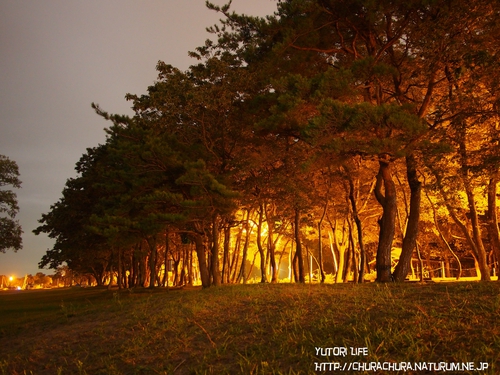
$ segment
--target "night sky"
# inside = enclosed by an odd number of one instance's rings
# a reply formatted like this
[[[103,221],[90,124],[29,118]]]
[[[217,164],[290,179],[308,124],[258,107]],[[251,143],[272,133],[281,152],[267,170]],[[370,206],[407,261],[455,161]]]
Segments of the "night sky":
[[[17,217],[23,228],[23,249],[16,253],[9,249],[6,254],[0,253],[0,274],[18,276],[40,272],[37,263],[54,242],[44,235],[36,236],[32,233],[42,215],[50,210],[50,206],[59,200],[66,180],[75,176],[74,166],[86,149],[105,142],[104,128],[110,125],[97,115],[90,106],[92,102],[99,104],[107,113],[132,114],[131,103],[123,99],[126,93],[143,94],[156,78],[155,64],[160,60],[184,70],[197,61],[188,57],[188,52],[203,44],[210,36],[205,29],[218,21],[221,15],[207,9],[203,0],[0,0],[0,152],[18,163],[23,188],[16,190],[20,211]],[[276,0],[233,0],[232,9],[240,13],[263,16],[276,10]],[[212,0],[214,4],[223,5],[227,0]],[[41,270],[48,275],[52,270]]]

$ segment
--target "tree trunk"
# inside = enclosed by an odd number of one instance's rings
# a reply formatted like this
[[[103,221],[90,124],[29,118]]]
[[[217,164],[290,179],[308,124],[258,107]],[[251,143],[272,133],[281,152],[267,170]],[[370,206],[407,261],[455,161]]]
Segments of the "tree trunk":
[[[345,221],[347,221],[347,244],[344,257],[345,257],[344,262],[344,269],[342,275],[342,279],[345,284],[349,281],[350,271],[351,273],[352,258],[353,258],[352,254],[354,250],[353,247],[352,238],[352,234],[350,220],[349,218]]]
[[[245,224],[246,232],[245,241],[243,249],[242,260],[240,272],[237,281],[238,283],[242,277],[244,285],[247,281],[246,268],[247,255],[248,251],[251,228],[249,227],[249,223],[250,211],[247,211],[247,218]]]
[[[268,228],[267,247],[271,270],[271,283],[277,283],[278,279],[278,271],[276,263],[275,249],[274,232],[274,219],[267,208],[267,205],[265,205],[266,223],[267,221]]]
[[[193,255],[192,246],[193,245],[189,244],[186,249],[188,262],[187,264],[188,274],[188,285],[192,286],[193,284]]]
[[[472,187],[470,183],[468,159],[467,150],[465,142],[466,134],[466,129],[464,125],[460,129],[460,133],[459,150],[461,166],[460,170],[467,198],[472,228],[472,234],[473,240],[470,244],[478,262],[478,266],[481,274],[481,280],[488,281],[490,280],[490,271],[487,262],[487,257],[482,238],[479,220]]]
[[[364,246],[363,238],[362,223],[359,217],[356,201],[354,193],[354,183],[351,176],[348,168],[344,166],[349,184],[349,200],[351,204],[352,214],[355,224],[356,224],[358,241],[360,252],[359,272],[358,277],[354,281],[359,283],[363,283],[364,279],[364,274],[366,266],[366,256]]]
[[[230,270],[231,272],[230,263],[229,252],[230,242],[231,228],[229,223],[226,224],[228,225],[224,227],[224,234],[223,251],[223,255],[222,278],[222,283],[229,283],[230,281]]]
[[[490,281],[490,270],[487,261],[487,257],[486,252],[482,238],[475,201],[472,191],[470,187],[466,186],[466,190],[471,218],[472,229],[474,241],[476,245],[475,251],[476,253],[478,264],[481,274],[481,280],[486,281]]]
[[[352,231],[352,226],[353,225],[349,224],[349,242],[351,245],[351,260],[353,276],[353,283],[357,283],[359,279],[359,267],[360,269],[359,261],[355,247],[355,243],[354,238]]]
[[[388,282],[392,281],[391,270],[391,253],[395,230],[395,223],[397,211],[396,202],[396,194],[395,185],[392,177],[390,155],[386,154],[379,155],[379,172],[377,176],[375,191],[375,195],[377,200],[383,209],[383,214],[379,221],[380,232],[379,233],[379,241],[376,258],[377,282]],[[382,193],[382,184],[384,188],[384,193]]]
[[[277,283],[278,279],[278,271],[276,262],[275,249],[275,244],[273,240],[272,239],[271,233],[270,231],[268,238],[268,249],[270,261],[271,271],[271,283]]]
[[[337,229],[337,219],[335,219],[335,224],[333,224],[328,216],[327,217],[331,227],[332,235],[329,234],[331,250],[334,263],[334,269],[335,283],[339,283],[343,282],[343,276],[344,276],[346,253],[348,250],[348,240],[346,234],[346,223],[345,219],[342,231],[342,240],[339,240],[339,237]],[[336,253],[338,253],[338,260],[337,262]]]
[[[162,284],[163,287],[167,286],[168,288],[168,261],[170,252],[169,239],[169,231],[170,230],[166,229],[165,234],[165,249],[164,268],[164,273],[163,277]]]
[[[122,267],[122,249],[120,248],[119,247],[117,251],[118,255],[118,267],[117,280],[118,288],[119,290],[123,288],[122,277],[123,272]]]
[[[398,282],[404,281],[410,270],[412,255],[415,248],[418,234],[418,225],[420,217],[421,195],[422,183],[418,180],[415,156],[411,154],[406,157],[406,163],[408,183],[410,188],[410,211],[403,241],[401,254],[397,265],[394,272],[394,280]]]
[[[452,249],[441,230],[439,226],[438,220],[437,211],[434,204],[426,191],[426,196],[433,211],[433,213],[435,228],[439,238],[442,240],[446,247],[450,252],[458,264],[459,270],[458,274],[456,278],[458,280],[460,279],[462,272],[462,267],[461,262],[459,258]]]
[[[262,228],[264,211],[263,204],[261,204],[259,210],[259,215],[257,231],[257,245],[260,257],[261,277],[261,283],[266,283],[267,281],[266,267],[265,256],[264,250],[262,244]]]
[[[318,254],[319,260],[320,278],[320,282],[324,284],[326,277],[324,270],[323,259],[323,253],[322,232],[322,223],[324,219],[326,212],[328,204],[328,201],[326,201],[323,211],[322,215],[318,223]]]
[[[157,253],[157,249],[156,238],[152,237],[154,238],[148,238],[147,240],[150,250],[149,264],[150,270],[150,279],[149,288],[153,288],[155,287],[156,279],[156,267]]]
[[[419,261],[420,269],[420,281],[423,282],[424,280],[424,263],[421,254],[418,242],[417,240],[416,246],[416,250]]]
[[[241,252],[241,241],[243,230],[243,228],[239,228],[234,247],[233,252],[230,263],[229,278],[229,282],[234,284],[238,276],[238,267],[239,259]]]
[[[138,262],[139,260],[139,265],[138,269],[139,273],[138,278],[139,276],[139,284],[141,287],[145,287],[146,283],[146,273],[147,275],[146,268],[147,270],[146,264],[147,256],[147,252],[143,247],[143,241],[141,241],[139,248],[139,257]]]
[[[195,247],[198,259],[199,268],[202,285],[203,289],[204,288],[210,287],[210,277],[207,265],[206,253],[206,249],[203,240],[203,236],[200,234],[194,234],[195,243]]]
[[[296,208],[295,211],[295,220],[294,218],[295,226],[295,233],[296,249],[296,253],[298,265],[298,282],[305,283],[304,264],[302,252],[302,248],[300,236],[300,210]]]
[[[499,270],[500,257],[500,236],[498,223],[497,206],[496,202],[497,194],[498,175],[496,173],[490,180],[488,186],[488,210],[487,214],[488,218],[488,232],[489,234],[491,247],[496,259],[497,265],[496,273],[498,276],[500,269]],[[500,275],[497,279],[500,280]]]
[[[218,247],[219,237],[219,233],[217,221],[217,215],[213,218],[212,229],[212,237],[211,260],[211,265],[212,283],[215,287],[220,285],[219,263],[218,259],[219,245]]]
[[[466,225],[459,219],[454,210],[446,199],[445,194],[441,186],[440,188],[441,193],[444,198],[445,204],[451,217],[460,229],[464,235],[469,246],[472,252],[475,262],[476,269],[478,276],[483,277],[482,271],[478,259],[478,249],[474,240],[474,239]],[[489,271],[488,276],[489,278]]]
[[[292,261],[293,280],[295,282],[299,282],[299,278],[298,263],[298,258],[297,251],[295,251],[294,254]],[[292,281],[291,279],[290,281]]]

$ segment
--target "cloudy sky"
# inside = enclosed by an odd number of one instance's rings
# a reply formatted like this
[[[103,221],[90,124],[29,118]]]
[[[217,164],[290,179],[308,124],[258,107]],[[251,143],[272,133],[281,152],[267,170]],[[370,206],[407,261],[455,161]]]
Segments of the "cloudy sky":
[[[24,248],[16,253],[9,251],[5,254],[0,253],[0,275],[13,275],[18,277],[39,272],[38,263],[47,249],[52,247],[53,241],[45,236],[31,234],[42,214],[49,211],[50,205],[58,201],[67,179],[75,176],[74,166],[85,150],[105,141],[104,128],[109,125],[94,113],[90,105],[93,101],[110,113],[131,114],[130,103],[124,100],[125,93],[143,94],[156,78],[155,64],[160,60],[184,70],[194,63],[186,54],[203,43],[210,36],[204,29],[218,22],[222,16],[205,8],[205,0],[0,0],[0,153],[18,162],[23,187],[17,191],[20,212],[17,216],[24,230],[23,240]],[[233,0],[232,9],[240,13],[264,16],[276,10],[276,0]],[[227,0],[212,0],[214,4],[223,5]],[[43,270],[49,275],[53,271]]]

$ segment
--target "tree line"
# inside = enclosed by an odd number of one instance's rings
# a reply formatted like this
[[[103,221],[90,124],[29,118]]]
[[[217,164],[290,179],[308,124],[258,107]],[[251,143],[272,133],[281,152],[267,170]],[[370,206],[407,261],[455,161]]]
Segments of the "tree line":
[[[232,12],[229,5],[206,4],[222,16],[220,23],[207,29],[213,37],[190,54],[197,62],[184,72],[161,61],[157,64],[158,78],[143,96],[128,94],[134,116],[112,115],[93,103],[96,113],[110,123],[105,144],[88,149],[76,165],[77,177],[68,180],[59,201],[41,219],[35,233],[46,233],[56,241],[39,263],[54,269],[65,263],[74,272],[93,275],[99,285],[114,274],[120,287],[167,285],[170,269],[177,284],[199,282],[204,286],[245,282],[258,270],[260,282],[276,282],[283,277],[303,283],[308,277],[323,282],[332,274],[333,280],[362,282],[373,276],[378,282],[403,281],[417,269],[421,279],[433,260],[446,261],[447,274],[458,278],[464,274],[462,264],[470,257],[476,275],[487,281],[496,270],[500,253],[497,205],[499,142],[499,69],[498,48],[500,5],[496,1],[392,0],[279,0],[275,14],[262,18]]]

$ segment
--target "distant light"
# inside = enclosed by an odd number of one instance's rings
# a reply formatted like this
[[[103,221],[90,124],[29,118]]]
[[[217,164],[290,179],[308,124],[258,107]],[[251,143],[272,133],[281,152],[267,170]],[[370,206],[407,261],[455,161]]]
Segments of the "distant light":
[[[13,277],[11,275],[9,278],[9,281],[12,281],[13,279]]]
[[[21,286],[17,286],[17,290],[21,290]]]

